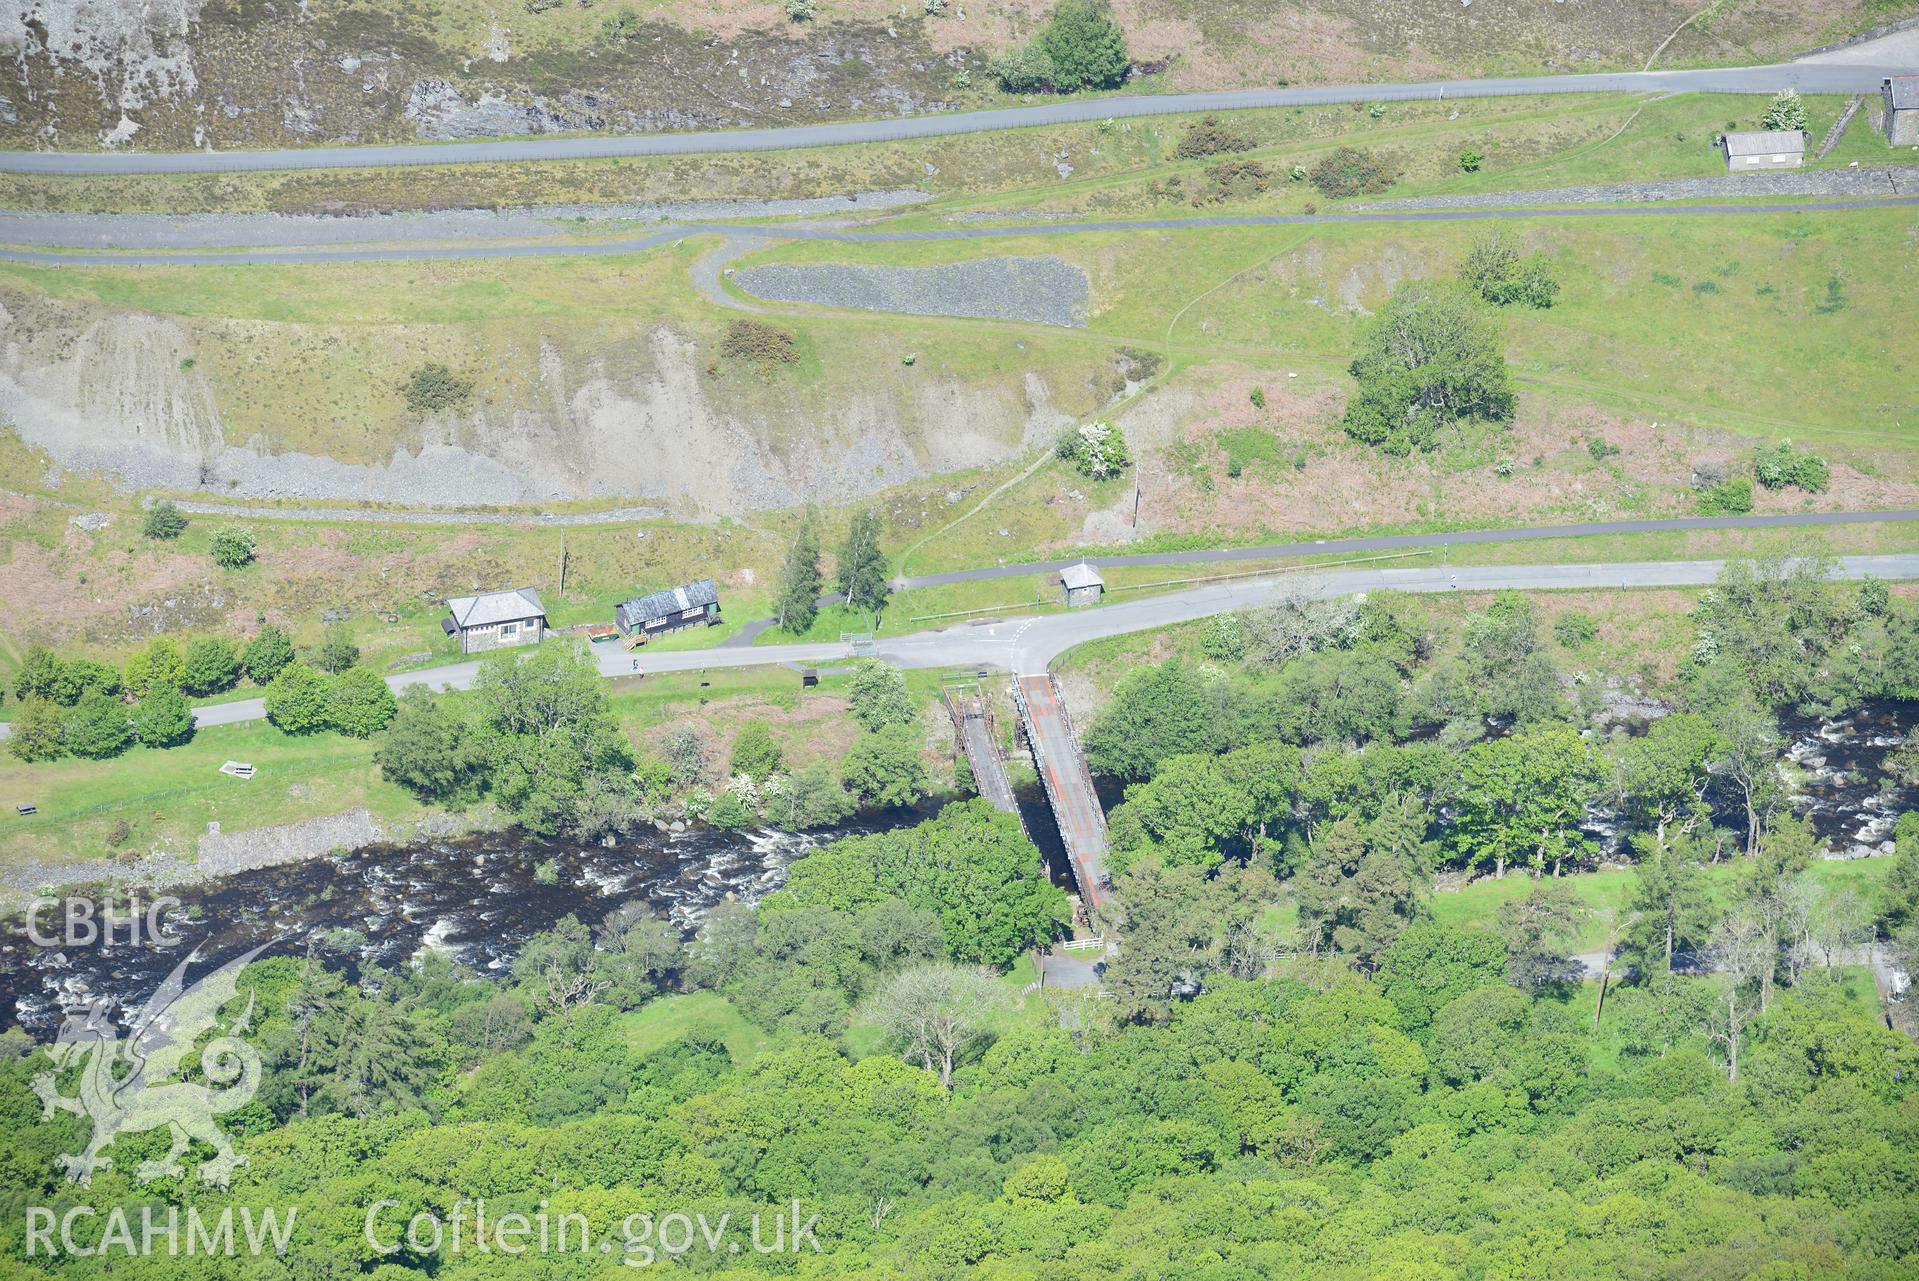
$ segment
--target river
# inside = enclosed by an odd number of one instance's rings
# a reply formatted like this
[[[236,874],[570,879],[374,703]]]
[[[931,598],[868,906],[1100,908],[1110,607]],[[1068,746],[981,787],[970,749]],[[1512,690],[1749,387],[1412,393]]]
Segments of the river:
[[[650,831],[609,847],[540,840],[517,830],[405,845],[374,845],[347,855],[258,869],[168,891],[180,904],[165,915],[169,931],[207,959],[226,958],[275,939],[291,950],[315,941],[329,964],[354,972],[365,965],[398,966],[424,946],[440,948],[483,975],[503,974],[526,939],[571,914],[592,925],[619,906],[642,901],[690,934],[704,912],[730,895],[749,903],[782,885],[792,861],[821,844],[844,836],[910,825],[929,815],[915,809],[864,815],[840,827],[807,833],[692,831],[675,834]],[[19,1024],[38,1037],[49,1037],[60,1022],[62,998],[82,987],[138,1005],[184,955],[181,950],[129,944],[40,949],[17,926],[0,935],[0,1025]],[[41,930],[59,929],[50,915]]]
[[[864,815],[840,827],[802,834],[697,830],[676,834],[649,832],[609,847],[539,840],[515,831],[399,846],[372,846],[352,854],[265,868],[175,889],[174,931],[209,958],[230,956],[272,939],[298,948],[315,939],[329,963],[355,972],[364,965],[398,966],[424,946],[441,948],[481,974],[503,974],[526,939],[570,914],[593,924],[617,907],[640,900],[690,934],[704,912],[729,895],[751,902],[783,884],[788,867],[809,850],[843,836],[910,825],[930,815],[930,808]],[[1885,785],[1887,758],[1919,720],[1919,703],[1869,703],[1833,719],[1789,716],[1780,722],[1798,805],[1836,856],[1887,853],[1897,815],[1919,805],[1919,788]],[[0,1024],[17,1023],[39,1037],[49,1037],[59,1022],[61,997],[80,988],[142,1001],[180,958],[177,951],[130,945],[60,949],[34,947],[18,928],[0,935]],[[1018,790],[1022,816],[1056,883],[1073,890],[1046,803],[1035,783]],[[1109,809],[1120,796],[1108,785],[1101,794]],[[1736,818],[1720,796],[1725,823]]]

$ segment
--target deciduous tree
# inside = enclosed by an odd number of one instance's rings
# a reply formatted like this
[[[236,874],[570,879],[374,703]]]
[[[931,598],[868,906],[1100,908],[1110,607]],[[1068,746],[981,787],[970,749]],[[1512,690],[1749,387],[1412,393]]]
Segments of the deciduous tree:
[[[955,1066],[968,1049],[982,1041],[992,1012],[1004,999],[1000,988],[974,968],[938,963],[913,966],[888,978],[873,998],[872,1015],[905,1057],[916,1060],[937,1076],[942,1087],[951,1090]]]

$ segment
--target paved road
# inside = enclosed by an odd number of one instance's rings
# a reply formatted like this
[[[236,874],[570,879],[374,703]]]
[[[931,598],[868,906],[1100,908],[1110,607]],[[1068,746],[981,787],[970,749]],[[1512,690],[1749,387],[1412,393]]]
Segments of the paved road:
[[[246,152],[13,152],[0,154],[0,171],[70,175],[192,173],[478,163],[508,163],[696,153],[741,152],[846,145],[1161,114],[1392,100],[1602,92],[1705,92],[1769,94],[1789,85],[1807,93],[1877,93],[1883,77],[1908,70],[1900,66],[1789,64],[1753,67],[1305,87],[1162,95],[1125,95],[1058,102],[1029,107],[804,126],[721,131],[538,138],[462,143],[327,147]]]
[[[1507,209],[1480,208],[1283,215],[1255,215],[1068,221],[914,230],[832,229],[798,225],[770,225],[753,228],[750,236],[735,224],[677,224],[645,234],[599,241],[567,239],[511,244],[484,242],[450,246],[346,247],[175,252],[134,250],[90,251],[22,248],[0,249],[0,260],[48,266],[218,266],[311,265],[349,262],[607,256],[630,254],[693,234],[713,234],[729,236],[728,244],[695,264],[694,283],[712,301],[742,310],[758,310],[724,294],[717,284],[717,266],[746,246],[777,239],[861,243],[890,243],[987,240],[1020,237],[1340,224],[1450,222],[1504,219],[1733,216],[1840,212],[1919,205],[1919,194],[1857,199],[1709,205],[1541,206]]]
[[[893,579],[896,590],[1051,574],[1083,561],[1102,568],[1257,562],[1320,555],[1507,543],[1567,537],[1762,528],[1795,528],[1919,520],[1919,509],[1890,509],[1866,512],[1799,513],[1713,517],[1686,517],[1469,530],[1430,534],[1367,536],[1208,550],[1102,555],[1034,562],[1021,562]],[[778,620],[769,618],[749,622],[720,644],[725,648],[749,647]],[[821,596],[817,603],[823,608],[839,604],[843,598],[835,593]]]
[[[1611,564],[1389,568],[1286,575],[1209,586],[1069,613],[956,626],[880,641],[879,657],[904,668],[976,668],[1039,675],[1067,649],[1094,640],[1257,607],[1302,590],[1327,597],[1390,589],[1415,592],[1486,591],[1502,588],[1573,589],[1707,585],[1718,579],[1724,560]],[[685,672],[781,664],[818,665],[852,658],[850,647],[833,641],[769,646],[659,652],[637,658],[620,650],[596,651],[601,673],[608,678],[631,677],[635,661],[647,672]],[[1888,580],[1919,578],[1919,553],[1839,558],[1837,577],[1854,580],[1869,574]],[[415,685],[456,689],[470,688],[481,664],[475,661],[391,677],[387,683],[398,692]],[[220,725],[256,720],[264,715],[261,699],[250,699],[195,708],[196,726]]]

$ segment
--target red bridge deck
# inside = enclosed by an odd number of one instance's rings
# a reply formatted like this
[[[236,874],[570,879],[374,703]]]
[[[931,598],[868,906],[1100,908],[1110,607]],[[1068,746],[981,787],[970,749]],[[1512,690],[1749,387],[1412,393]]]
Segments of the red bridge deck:
[[[1031,745],[1037,771],[1050,802],[1085,903],[1090,908],[1102,903],[1112,888],[1104,860],[1109,844],[1106,821],[1068,712],[1057,685],[1050,675],[1015,677],[1015,701]]]

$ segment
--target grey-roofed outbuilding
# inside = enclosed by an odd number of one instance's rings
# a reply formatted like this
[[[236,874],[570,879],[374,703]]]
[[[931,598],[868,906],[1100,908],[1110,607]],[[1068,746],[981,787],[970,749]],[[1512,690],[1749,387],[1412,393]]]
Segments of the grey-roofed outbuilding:
[[[463,654],[510,646],[539,643],[546,627],[545,609],[537,591],[530,587],[452,598],[447,601],[448,614],[442,621],[442,630],[458,639]]]
[[[1103,578],[1095,568],[1085,561],[1064,568],[1058,573],[1063,603],[1072,606],[1095,604],[1100,600],[1105,589]]]
[[[1887,77],[1883,82],[1882,93],[1883,122],[1887,139],[1890,144],[1900,146],[1919,146],[1919,75]]]
[[[1730,172],[1803,166],[1807,140],[1806,133],[1796,130],[1764,130],[1756,131],[1729,132],[1723,135],[1722,146]]]

